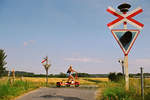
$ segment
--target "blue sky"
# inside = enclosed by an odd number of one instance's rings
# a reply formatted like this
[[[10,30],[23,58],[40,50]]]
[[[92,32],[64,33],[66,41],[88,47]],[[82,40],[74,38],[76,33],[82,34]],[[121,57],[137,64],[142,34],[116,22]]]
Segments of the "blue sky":
[[[119,63],[118,64],[118,59],[124,57],[124,55],[116,41],[107,26],[107,24],[117,18],[106,11],[107,7],[111,6],[116,9],[118,5],[124,2],[129,2],[132,6],[130,11],[140,6],[143,8],[143,13],[136,16],[134,18],[145,25],[143,29],[134,44],[129,54],[129,73],[137,73],[141,70],[139,68],[142,66],[145,72],[149,72],[150,68],[150,53],[149,55],[150,47],[150,38],[149,30],[150,22],[150,0],[0,0],[0,47],[6,51],[7,55],[7,69],[12,71],[12,69],[37,73],[46,73],[41,63],[42,59],[46,56],[48,56],[52,65],[48,73],[56,73],[65,72],[70,64],[74,66],[72,67],[79,72],[92,73],[98,73],[121,72],[121,67]],[[130,24],[127,28],[132,28]]]

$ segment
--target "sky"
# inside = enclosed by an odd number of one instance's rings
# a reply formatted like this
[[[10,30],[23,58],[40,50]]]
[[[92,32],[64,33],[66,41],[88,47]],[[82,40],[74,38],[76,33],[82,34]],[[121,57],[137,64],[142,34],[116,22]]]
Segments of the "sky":
[[[143,12],[133,18],[144,24],[143,30],[140,30],[140,33],[133,46],[128,56],[129,69],[129,73],[140,73],[140,67],[144,67],[144,72],[150,72],[150,38],[149,30],[150,24],[150,0],[0,0],[0,48],[5,50],[7,57],[6,62],[7,60],[7,70],[12,70],[32,72],[39,74],[45,73],[44,67],[42,66],[41,62],[45,56],[49,56],[49,61],[51,64],[49,71],[50,74],[54,74],[62,72],[66,73],[68,66],[72,65],[75,70],[82,73],[100,74],[114,72],[121,72],[121,66],[118,62],[118,59],[123,59],[124,55],[121,49],[117,43],[110,30],[107,26],[108,23],[117,18],[106,11],[109,5],[110,6],[119,11],[117,8],[121,3],[128,2],[132,7],[128,10],[131,11],[140,6],[143,10]],[[135,28],[128,24],[127,25],[128,28]],[[123,27],[117,27],[120,29]]]

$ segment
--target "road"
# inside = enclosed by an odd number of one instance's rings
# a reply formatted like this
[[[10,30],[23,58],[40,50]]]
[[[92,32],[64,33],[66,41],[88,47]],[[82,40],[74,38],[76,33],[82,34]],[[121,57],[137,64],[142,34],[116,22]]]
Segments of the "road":
[[[96,89],[92,89],[78,88],[40,88],[36,90],[28,93],[23,96],[17,98],[16,100],[97,100],[95,99]]]

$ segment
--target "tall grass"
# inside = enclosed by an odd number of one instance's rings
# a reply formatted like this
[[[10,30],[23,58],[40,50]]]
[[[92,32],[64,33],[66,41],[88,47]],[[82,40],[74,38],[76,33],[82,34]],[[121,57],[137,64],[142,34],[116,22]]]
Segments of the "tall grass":
[[[122,86],[123,82],[122,84],[120,83],[115,83],[111,82],[113,83],[109,82],[111,83],[107,84],[107,87],[104,89],[102,97],[102,100],[134,100],[130,97],[133,96],[134,92],[135,91],[131,89],[130,91],[126,92],[123,85]]]
[[[43,84],[36,83],[25,81],[16,80],[16,81],[11,84],[9,83],[11,82],[5,82],[0,84],[0,100],[10,100],[10,99],[20,95],[21,94],[22,94],[30,90],[35,89],[41,86]]]
[[[118,82],[109,82],[105,83],[105,86],[103,92],[101,96],[101,100],[142,100],[141,95],[140,89],[141,91],[140,84],[141,86],[140,81],[140,79],[135,78],[131,78],[130,81],[130,86],[129,91],[125,91],[125,85],[124,81]],[[145,97],[145,99],[143,100],[150,100],[150,88],[145,88],[145,93],[144,91]],[[147,83],[149,84],[150,83],[150,79],[148,79],[144,82]]]

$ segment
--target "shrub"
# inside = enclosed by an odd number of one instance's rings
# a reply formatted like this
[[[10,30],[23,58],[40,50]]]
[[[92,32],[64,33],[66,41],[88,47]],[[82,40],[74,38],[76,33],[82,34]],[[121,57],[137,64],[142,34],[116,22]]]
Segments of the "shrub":
[[[116,73],[118,74],[114,73],[110,73],[108,76],[109,80],[116,82],[121,81],[124,79],[124,75],[121,73]]]

